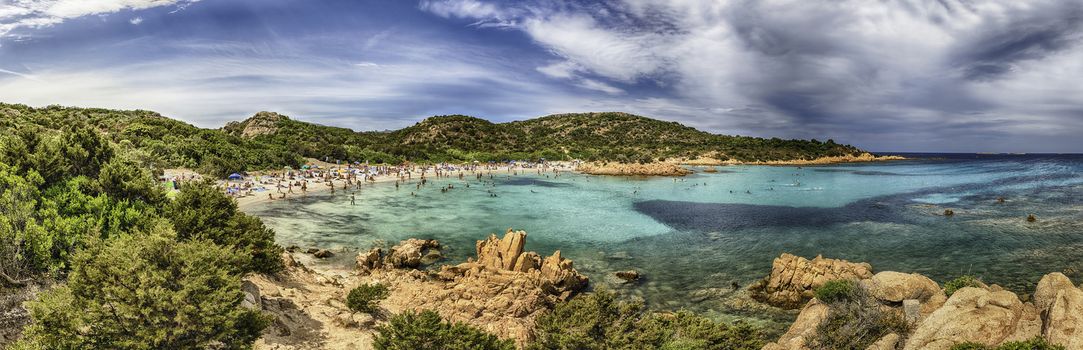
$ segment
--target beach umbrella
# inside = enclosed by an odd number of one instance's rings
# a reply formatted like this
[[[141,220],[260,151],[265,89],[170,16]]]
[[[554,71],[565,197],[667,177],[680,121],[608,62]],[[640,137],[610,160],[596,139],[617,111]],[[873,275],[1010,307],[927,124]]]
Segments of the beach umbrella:
[[[230,180],[242,180],[243,178],[243,176],[237,173],[233,173],[228,176],[229,181]]]

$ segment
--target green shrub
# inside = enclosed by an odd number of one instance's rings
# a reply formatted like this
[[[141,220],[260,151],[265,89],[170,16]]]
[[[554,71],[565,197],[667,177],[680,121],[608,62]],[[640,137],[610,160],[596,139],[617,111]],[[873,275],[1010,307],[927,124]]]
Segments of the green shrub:
[[[75,255],[68,281],[65,285],[40,294],[39,299],[27,304],[32,320],[24,332],[24,338],[16,348],[33,349],[150,349],[247,348],[259,337],[270,321],[259,312],[241,307],[244,295],[240,287],[240,278],[231,268],[234,252],[205,241],[176,242],[165,234],[134,234],[104,242],[92,243]]]
[[[856,282],[852,280],[833,280],[827,282],[823,285],[815,289],[815,294],[816,298],[825,303],[832,303],[849,301],[853,299],[858,292],[859,287],[858,287]]]
[[[849,301],[831,303],[827,318],[817,327],[817,331],[810,341],[810,348],[817,350],[850,349],[864,349],[882,337],[890,333],[903,334],[908,334],[910,328],[901,312],[897,310],[885,310],[881,308],[878,302],[866,294],[859,288],[854,288],[848,295]]]
[[[967,287],[975,287],[979,288],[985,285],[977,278],[973,276],[969,275],[964,275],[947,282],[944,285],[944,290],[946,295],[950,297],[953,293],[960,289]]]
[[[1020,341],[1008,342],[995,347],[988,346],[981,344],[969,342],[965,343],[957,344],[951,347],[950,350],[1065,350],[1064,346],[1052,344],[1048,342],[1040,336],[1035,337],[1025,341]]]
[[[209,240],[219,245],[232,248],[246,256],[248,261],[239,261],[238,268],[244,272],[274,273],[282,269],[283,265],[280,257],[284,249],[275,244],[273,231],[265,226],[258,218],[250,216],[239,211],[235,202],[215,187],[211,181],[187,183],[166,211],[166,215],[170,218],[180,240]]]
[[[419,313],[408,312],[392,317],[387,324],[377,327],[377,333],[373,342],[374,348],[378,350],[514,350],[515,346],[511,340],[504,340],[466,324],[445,322],[435,311],[427,310]]]
[[[688,312],[664,314],[648,312],[642,303],[618,301],[614,292],[599,291],[580,296],[559,305],[551,312],[541,316],[536,320],[534,349],[638,349],[643,348],[666,349],[759,349],[764,345],[762,331],[746,323],[738,322],[731,325],[715,322]]]
[[[1065,350],[1064,346],[1052,344],[1048,342],[1040,336],[1035,337],[1025,341],[1007,342],[997,347],[996,350]]]
[[[388,288],[382,284],[363,284],[351,290],[347,297],[347,305],[350,309],[361,312],[372,313],[377,311],[379,301],[385,299],[389,295]]]

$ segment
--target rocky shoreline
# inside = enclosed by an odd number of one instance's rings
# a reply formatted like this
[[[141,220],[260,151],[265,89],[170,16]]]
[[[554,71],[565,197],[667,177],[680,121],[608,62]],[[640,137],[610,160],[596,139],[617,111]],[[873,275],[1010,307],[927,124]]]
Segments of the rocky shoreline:
[[[534,340],[535,319],[586,290],[588,280],[558,251],[547,257],[523,250],[527,235],[522,231],[509,230],[502,238],[492,235],[476,243],[475,256],[460,264],[438,266],[441,244],[434,240],[408,239],[389,249],[375,248],[357,255],[354,269],[318,273],[297,262],[289,253],[284,254],[287,270],[273,276],[255,275],[245,278],[246,305],[272,314],[275,320],[256,344],[256,349],[370,349],[376,325],[384,323],[390,315],[410,311],[434,310],[447,320],[469,324],[525,347]],[[959,288],[942,287],[930,278],[918,274],[889,271],[874,272],[871,265],[821,257],[810,259],[785,253],[774,260],[770,273],[762,280],[748,287],[748,293],[765,307],[801,310],[784,335],[764,346],[763,350],[832,348],[819,342],[835,333],[845,336],[855,325],[837,325],[840,315],[860,309],[896,323],[895,328],[878,328],[860,333],[869,338],[860,348],[915,350],[919,349],[948,350],[960,343],[975,343],[991,346],[1037,338],[1072,349],[1083,349],[1083,292],[1061,273],[1051,273],[1042,278],[1032,296],[1021,297],[998,286],[978,282]],[[369,314],[352,311],[345,304],[346,294],[355,286],[376,283],[386,285],[391,293],[380,305],[380,312]],[[823,286],[840,281],[851,282],[856,296],[845,300],[819,300]],[[638,273],[620,271],[632,280]]]
[[[1061,273],[1049,273],[1039,281],[1033,296],[1023,298],[996,285],[988,285],[978,282],[950,291],[923,275],[884,271],[872,274],[869,264],[821,258],[810,260],[786,254],[774,261],[771,275],[751,288],[757,299],[785,308],[803,304],[798,318],[778,340],[765,346],[763,350],[815,349],[824,347],[817,342],[824,332],[838,331],[842,327],[831,321],[833,316],[855,306],[874,309],[881,314],[898,316],[904,323],[902,332],[884,332],[866,349],[947,350],[959,344],[975,344],[993,346],[1039,338],[1044,341],[1071,349],[1083,349],[1083,291]],[[830,282],[839,280],[855,282],[857,294],[868,296],[869,304],[861,304],[863,300],[824,301],[814,298],[814,291]]]
[[[826,157],[811,159],[779,160],[767,161],[751,161],[723,160],[707,157],[701,157],[693,159],[684,159],[677,161],[642,163],[596,162],[580,164],[576,170],[581,173],[593,175],[628,176],[685,176],[693,173],[693,171],[682,166],[711,166],[744,165],[791,166],[822,165],[904,160],[908,158],[893,155],[877,156],[870,153],[863,153],[856,156],[851,155]],[[717,172],[717,169],[711,169],[706,172]]]
[[[576,170],[582,173],[593,175],[628,176],[683,176],[691,174],[692,171],[675,163],[624,163],[611,162],[607,163],[586,163],[579,165]]]
[[[433,310],[449,321],[466,323],[507,339],[513,339],[521,348],[533,339],[534,320],[537,316],[550,310],[556,303],[569,299],[584,289],[588,282],[587,277],[577,272],[572,261],[562,257],[559,251],[545,258],[534,252],[523,251],[526,235],[524,231],[509,231],[501,239],[493,235],[476,243],[476,257],[457,265],[444,265],[437,269],[423,269],[440,248],[439,242],[432,240],[408,239],[388,250],[377,248],[358,254],[356,268],[349,271],[335,271],[330,275],[314,271],[298,263],[287,252],[283,258],[287,263],[286,271],[273,276],[261,275],[249,276],[245,281],[249,304],[273,315],[276,320],[256,344],[255,349],[370,349],[374,326],[388,315],[410,311]],[[355,286],[372,283],[385,284],[391,292],[388,298],[380,303],[381,313],[367,314],[351,311],[345,304],[346,294]]]
[[[707,157],[703,157],[681,161],[680,163],[685,165],[700,166],[731,165],[755,165],[788,166],[823,165],[888,161],[907,160],[908,158],[893,155],[877,156],[867,152],[856,156],[851,155],[822,157],[813,159],[778,160],[766,161],[751,161],[723,160]]]

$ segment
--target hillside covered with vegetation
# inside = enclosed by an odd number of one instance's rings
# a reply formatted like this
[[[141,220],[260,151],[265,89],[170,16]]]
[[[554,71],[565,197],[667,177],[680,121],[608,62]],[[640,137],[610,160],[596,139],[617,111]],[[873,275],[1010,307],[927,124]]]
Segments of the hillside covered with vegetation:
[[[19,350],[44,349],[248,349],[276,321],[273,315],[245,305],[246,295],[241,282],[246,274],[276,274],[284,269],[282,248],[274,243],[275,234],[256,217],[240,212],[236,203],[211,182],[183,182],[175,198],[169,198],[153,174],[154,166],[174,162],[194,164],[213,157],[227,157],[245,149],[283,155],[286,161],[314,150],[302,147],[287,149],[276,147],[275,134],[234,135],[231,130],[203,130],[147,112],[54,108],[35,109],[4,104],[0,124],[0,302],[0,348]],[[757,349],[763,340],[757,329],[723,324],[683,314],[672,320],[643,313],[642,308],[618,307],[607,294],[559,309],[562,313],[548,319],[539,348],[610,348],[610,344],[635,344],[649,340],[652,348],[671,348],[666,344],[699,344],[692,348]],[[435,312],[395,315],[376,329],[375,349],[511,349],[513,343],[467,325],[442,321]],[[308,137],[357,137],[352,132],[328,133],[315,132]],[[297,134],[323,128],[299,122]],[[563,325],[565,314],[577,316],[575,325]],[[371,309],[371,300],[356,303],[359,309]],[[606,327],[606,333],[587,332],[594,327]],[[386,296],[386,290],[368,294]]]
[[[722,160],[753,161],[791,160],[861,154],[861,150],[853,146],[837,144],[833,141],[770,139],[712,134],[679,124],[623,113],[585,113],[553,115],[534,119],[504,123],[493,123],[482,119],[459,115],[432,117],[400,130],[381,132],[364,132],[303,122],[270,112],[261,112],[243,121],[230,123],[220,129],[204,129],[148,111],[129,111],[51,106],[40,108],[0,103],[0,128],[15,129],[27,124],[55,131],[71,125],[84,125],[97,129],[131,159],[154,168],[187,167],[218,176],[240,171],[273,169],[301,165],[305,158],[397,164],[407,161],[418,163],[437,162],[525,160],[573,160],[639,162],[706,157]]]

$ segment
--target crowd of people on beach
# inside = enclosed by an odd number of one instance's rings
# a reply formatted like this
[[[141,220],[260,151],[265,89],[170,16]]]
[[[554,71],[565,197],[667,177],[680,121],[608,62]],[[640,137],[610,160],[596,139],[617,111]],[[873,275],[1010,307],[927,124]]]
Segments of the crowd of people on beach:
[[[265,195],[266,200],[281,200],[297,195],[304,196],[316,189],[326,190],[333,194],[352,190],[350,194],[351,205],[356,204],[356,191],[364,184],[394,181],[395,189],[413,184],[412,196],[416,196],[425,186],[429,185],[432,178],[457,178],[461,180],[471,177],[477,180],[493,179],[497,176],[512,176],[534,172],[540,175],[551,172],[558,177],[560,171],[574,170],[578,162],[533,162],[513,161],[497,163],[493,162],[485,163],[476,162],[460,164],[442,163],[425,165],[409,164],[398,165],[343,164],[307,164],[300,169],[285,168],[279,171],[261,172],[231,174],[227,179],[218,181],[219,186],[227,195],[239,199],[250,198],[257,199]],[[439,190],[445,193],[456,189],[454,184],[445,184]],[[464,181],[465,187],[469,188],[470,184]],[[490,196],[497,196],[490,191]]]

